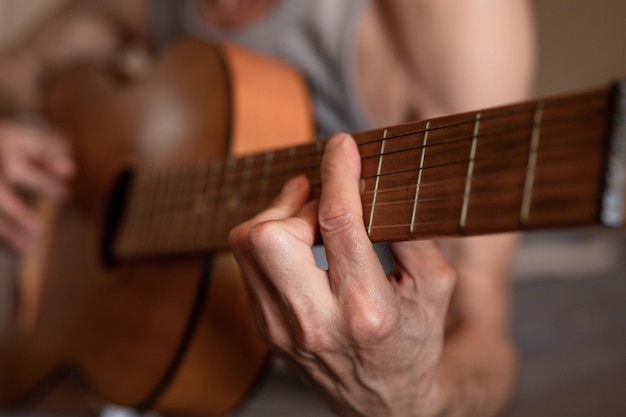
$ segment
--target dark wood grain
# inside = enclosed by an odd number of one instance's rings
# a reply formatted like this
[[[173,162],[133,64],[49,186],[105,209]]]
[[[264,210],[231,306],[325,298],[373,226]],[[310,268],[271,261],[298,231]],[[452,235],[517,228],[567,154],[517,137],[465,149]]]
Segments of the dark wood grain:
[[[377,242],[589,225],[600,223],[601,202],[604,189],[608,139],[612,127],[615,90],[607,87],[592,91],[405,124],[355,134],[362,158],[362,194],[364,221],[372,241]],[[200,251],[226,247],[227,232],[237,224],[253,216],[273,199],[287,179],[298,174],[307,174],[313,185],[313,198],[319,196],[319,168],[324,142],[277,150],[224,161],[208,161],[198,167],[152,173],[140,173],[132,192],[131,201],[142,198],[143,210],[130,205],[117,249],[119,257],[145,256],[171,251]],[[179,217],[188,221],[190,231],[181,230],[163,219]],[[183,187],[154,186],[155,180],[167,184],[183,175]],[[193,231],[209,229],[203,240]],[[147,197],[137,197],[147,192],[144,187],[154,191]],[[153,235],[150,239],[142,235],[142,230]],[[150,212],[154,218],[147,218],[145,212]],[[140,242],[157,242],[147,246]]]

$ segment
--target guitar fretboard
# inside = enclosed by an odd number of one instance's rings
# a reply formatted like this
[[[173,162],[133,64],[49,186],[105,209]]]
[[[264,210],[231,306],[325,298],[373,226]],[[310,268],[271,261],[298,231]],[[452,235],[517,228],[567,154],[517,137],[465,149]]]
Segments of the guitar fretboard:
[[[355,134],[362,160],[362,198],[365,226],[372,241],[377,242],[465,235],[594,224],[599,222],[606,175],[607,150],[612,128],[613,93],[609,87],[595,91],[438,118]],[[320,196],[319,166],[326,141],[311,144],[156,172],[140,171],[135,175],[114,249],[118,257],[148,256],[163,253],[200,252],[226,248],[228,232],[236,225],[250,218],[268,205],[288,179],[299,174],[308,175],[312,185],[312,199]]]

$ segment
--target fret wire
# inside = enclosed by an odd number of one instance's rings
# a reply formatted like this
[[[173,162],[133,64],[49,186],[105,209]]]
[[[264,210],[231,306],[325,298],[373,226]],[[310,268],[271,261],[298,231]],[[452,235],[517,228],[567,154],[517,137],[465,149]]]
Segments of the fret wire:
[[[559,102],[558,101],[550,103],[550,109],[556,110],[574,106],[584,99],[589,101],[590,94],[579,99],[567,101]],[[502,112],[483,119],[483,120],[494,119],[498,119],[508,117],[513,114],[523,114],[529,111],[526,107],[520,108],[519,107],[508,112]],[[572,114],[568,114],[564,116],[553,117],[542,121],[543,127],[550,123],[559,123],[564,120],[572,119]],[[421,129],[421,131],[433,131],[467,123],[467,121],[460,123],[451,123],[435,127],[427,126],[426,129]],[[310,151],[314,148],[307,146],[303,147],[294,147],[290,149],[289,154],[293,156],[300,148],[304,153]],[[153,204],[149,205],[148,213],[155,221],[154,216],[157,212],[156,201],[153,201]],[[381,142],[388,140],[395,137],[402,137],[420,132],[416,131],[389,137],[385,131],[385,138]],[[593,101],[592,105],[595,107],[606,106],[605,103],[595,105],[597,101],[601,98],[604,99],[604,95],[597,94],[597,97],[591,97]],[[570,113],[583,114],[588,115],[591,111],[588,109],[580,110],[576,109],[576,111],[570,111]],[[155,188],[158,190],[167,178],[163,177],[155,183]],[[160,199],[165,194],[161,191],[155,191],[154,200]],[[225,172],[224,179],[231,182],[234,181],[234,178],[229,178],[232,172]],[[320,143],[315,143],[314,155],[318,157],[319,153]],[[505,129],[499,129],[495,132],[490,132],[490,135],[497,136],[501,135]],[[376,179],[380,180],[381,175],[392,175],[385,173],[379,172]],[[315,165],[305,168],[314,170],[320,167]],[[372,143],[378,140],[367,142],[359,142],[359,147],[366,143]],[[293,164],[293,160],[289,159],[287,164],[291,167]],[[432,167],[422,166],[419,172],[421,173],[423,169],[427,169]],[[519,129],[506,129],[509,132],[514,132]],[[365,155],[362,159],[377,156],[371,156]],[[420,182],[420,188],[427,185]],[[314,176],[310,175],[313,183],[315,181]],[[377,187],[376,194],[382,191]],[[605,109],[602,108],[596,111],[600,112]],[[375,227],[370,223],[371,229]],[[267,186],[267,189],[271,189],[272,187]],[[286,176],[289,171],[285,171]],[[253,168],[252,171],[258,171]],[[437,144],[431,146],[436,146]]]
[[[161,213],[162,219],[161,223],[165,233],[157,243],[162,248],[169,250],[176,247],[179,242],[181,228],[178,221],[178,205],[182,182],[181,177],[184,172],[184,168],[182,169],[174,169],[170,171],[170,183],[169,190],[170,194],[168,199],[169,206],[169,210],[164,213]]]
[[[392,229],[397,228],[399,229],[408,227],[410,225],[403,223],[396,224],[387,224],[375,226],[371,227],[373,231],[377,230]],[[450,224],[453,220],[452,218],[447,220],[427,221],[421,221],[416,223],[417,227],[426,225],[437,224]],[[541,188],[545,189],[559,189],[566,185],[573,185],[567,182],[559,183],[550,184]],[[395,206],[393,205],[401,206],[410,203],[410,200],[406,200],[400,201],[389,202],[385,205],[390,206]],[[589,179],[589,184],[595,185],[596,183],[593,179]],[[507,190],[507,192],[512,193],[516,192],[513,190]],[[490,195],[487,193],[481,193],[481,195]],[[503,194],[502,192],[498,192],[497,195]],[[571,196],[571,198],[575,198],[578,196]],[[444,201],[446,199],[440,199],[440,201]],[[579,183],[575,183],[576,185]]]
[[[160,225],[162,232],[160,238],[155,239],[154,244],[162,250],[174,243],[174,235],[171,231],[171,225],[175,223],[176,214],[175,209],[176,198],[178,186],[177,181],[177,176],[181,171],[180,169],[176,170],[171,169],[168,173],[168,181],[166,206],[167,210],[160,212]]]
[[[274,151],[269,152],[265,153],[261,178],[256,207],[255,211],[258,212],[263,209],[267,200],[267,192],[269,180],[269,177],[271,173],[271,169],[274,156]]]
[[[546,126],[552,123],[563,123],[582,115],[588,115],[592,114],[602,117],[604,108],[600,107],[595,111],[585,109],[578,113],[574,114],[570,114],[550,119],[544,119],[543,125]],[[486,117],[482,117],[482,121],[501,119],[516,115],[533,112],[531,107],[524,107]],[[432,132],[475,122],[472,120],[466,120],[461,122],[447,124],[435,127],[429,127],[428,131]],[[551,109],[555,110],[564,107],[575,105],[577,101],[585,99],[586,97],[579,98],[575,97],[573,101],[569,101],[552,103]],[[386,137],[385,140],[391,140],[408,136],[410,135],[424,133],[427,129],[419,129],[410,132]],[[316,141],[312,152],[301,156],[308,159],[319,154],[320,147],[320,143],[325,141]],[[519,131],[515,128],[504,129],[490,133],[484,136],[494,136]],[[464,140],[472,140],[470,136],[457,138],[453,141],[431,144],[427,146],[437,146]],[[374,140],[358,142],[359,147],[381,141],[381,139],[372,139]],[[290,148],[290,154],[299,148],[305,149],[308,146],[293,147]],[[394,151],[389,153],[403,152],[408,150],[421,149],[419,147]],[[362,155],[362,159],[378,157],[377,153],[376,155]],[[605,105],[604,100],[597,105]],[[598,95],[597,100],[605,97]],[[530,106],[531,103],[522,103]],[[445,116],[441,119],[444,119],[451,116]]]
[[[230,205],[231,199],[228,197],[231,195],[234,178],[232,174],[237,163],[237,159],[233,158],[227,158],[223,175],[222,186],[220,192],[220,198],[218,198],[218,203],[220,200],[223,204],[218,204],[215,219],[215,225],[223,226],[219,232],[215,229],[214,229],[216,233],[211,234],[216,238],[223,232],[226,224],[225,219],[227,215],[227,210]]]
[[[557,182],[551,183],[544,183],[542,188],[560,188],[566,185],[579,182],[565,181]],[[406,199],[406,200],[386,202],[378,202],[378,205],[385,205],[389,206],[411,204],[413,199]],[[391,224],[393,225],[372,226],[372,231],[375,231],[393,228],[410,226],[411,225],[399,224]],[[439,223],[448,225],[449,221],[427,222],[423,221],[414,223],[417,227],[426,225],[430,225]],[[502,191],[483,191],[485,192],[475,193],[476,196],[494,195],[498,195],[502,194]],[[446,198],[426,199],[420,201],[432,201],[437,200],[442,201],[448,198],[456,198],[457,194],[451,194],[444,197]],[[505,192],[513,193],[516,191],[511,189],[506,189]],[[590,183],[595,183],[594,179],[589,179]]]
[[[155,233],[151,236],[149,245],[153,250],[158,249],[158,245],[165,239],[158,239],[158,237],[164,235],[164,226],[168,219],[163,215],[163,211],[159,210],[154,212],[155,227],[154,228]],[[156,204],[163,204],[165,209],[169,210],[172,186],[171,183],[172,178],[171,174],[171,170],[163,171],[163,175],[161,178],[163,186],[161,189],[162,191],[158,197],[160,202]]]
[[[382,136],[381,146],[379,156],[375,185],[370,212],[369,221],[367,230],[368,236],[371,234],[371,229],[373,221],[376,204],[377,195],[380,177],[385,149],[386,138],[387,134],[387,129],[385,129]]]
[[[185,197],[185,193],[187,186],[186,179],[188,168],[186,165],[183,169],[178,170],[174,174],[173,179],[174,177],[175,192],[174,196],[176,200],[172,205],[173,221],[168,222],[168,228],[170,231],[171,241],[169,242],[169,248],[179,248],[183,244],[187,222],[181,222],[181,211],[184,211],[186,199]]]
[[[539,189],[543,191],[550,190],[559,190],[566,186],[595,185],[596,181],[594,179],[590,179],[585,182],[567,180],[563,181],[542,184]],[[508,188],[504,189],[496,189],[480,191],[474,194],[477,198],[481,198],[494,196],[511,195],[517,194],[517,190]],[[458,198],[458,194],[454,193],[448,193],[441,195],[423,199],[422,202],[443,202],[449,200],[453,200]],[[403,206],[412,203],[413,199],[408,199],[400,200],[396,199],[394,200],[378,202],[379,207],[386,206],[384,207]],[[367,203],[363,203],[363,208],[370,205]],[[377,229],[374,225],[371,229]],[[417,226],[420,223],[416,223]]]
[[[447,183],[466,181],[466,177],[457,177],[455,178],[448,178],[441,180],[421,184],[421,188],[444,185]],[[413,188],[410,184],[404,187],[394,187],[378,189],[378,196],[380,197],[384,193],[405,190]],[[435,197],[437,198],[420,198],[420,202],[433,201],[443,199],[455,198],[460,195],[456,193],[446,195]],[[473,175],[474,180],[496,177],[500,176],[503,173],[488,173],[490,174]],[[413,199],[408,199],[406,200],[402,200],[401,203],[413,202]],[[485,192],[473,192],[476,196],[485,194]],[[378,206],[389,203],[377,201]],[[319,188],[319,183],[311,185],[314,188]],[[524,175],[521,169],[516,169],[520,175]],[[373,190],[365,193],[365,195],[372,193],[373,195]],[[370,204],[365,203],[364,206],[369,206]],[[508,173],[511,173],[509,169]],[[277,187],[276,191],[278,191]]]
[[[580,102],[589,104],[589,97],[592,97],[594,101],[598,100],[598,103],[593,103],[601,107],[596,110],[600,115],[604,115],[604,106],[607,105],[605,92],[600,93],[596,92],[591,94],[583,96],[566,98],[564,100],[551,103],[551,109],[556,110],[574,106]],[[532,104],[535,102],[527,102],[519,104],[527,107],[511,109],[510,111],[499,113],[488,117],[484,117],[482,121],[488,121],[508,118],[515,115],[532,112]],[[567,121],[567,119],[576,119],[583,116],[589,116],[592,112],[588,107],[579,112],[549,119],[551,121]],[[465,120],[457,122],[445,124],[429,129],[432,132],[461,126],[473,123],[473,120]],[[424,129],[418,129],[416,130],[391,136],[386,139],[394,139],[404,137],[411,135],[424,133]],[[365,141],[358,143],[365,145],[378,142],[381,139],[374,139],[369,141]],[[438,118],[440,120],[448,118],[453,116],[445,116]],[[488,110],[495,110],[498,108],[493,108]]]
[[[475,119],[474,128],[467,173],[464,194],[463,199],[463,203],[459,225],[461,231],[465,231],[470,194],[473,171],[474,167],[474,163],[476,152],[476,148],[479,130],[480,128],[481,112],[477,112]]]
[[[464,159],[441,164],[421,167],[423,169],[411,169],[381,174],[380,177],[389,176],[417,171],[420,172],[427,170],[439,168],[444,168],[447,166],[469,163],[469,159]],[[421,182],[421,188],[428,186],[442,184],[460,179],[465,181],[465,178],[457,177],[459,178],[449,178],[439,181],[432,181],[427,183]],[[278,181],[270,181],[272,184],[272,188],[267,188],[272,191],[272,196],[277,195],[283,185]],[[475,161],[492,161],[497,160],[500,158],[495,154],[488,157],[475,157]],[[512,154],[507,157],[512,160],[514,159],[523,157],[527,159],[527,154]],[[250,192],[248,200],[259,199],[258,195]],[[544,155],[550,155],[546,151],[550,149],[545,143],[542,147]],[[281,177],[282,173],[279,171],[272,173],[272,177]],[[492,174],[485,174],[477,176],[474,173],[474,178],[484,178]],[[561,151],[565,149],[560,147],[559,147],[551,149]],[[364,196],[372,192],[372,191],[365,191]],[[375,176],[368,177],[363,177],[363,179],[371,178],[375,178]],[[311,169],[311,165],[305,168],[307,170]],[[413,187],[409,185],[408,187],[402,187],[405,189]],[[229,178],[232,180],[235,178]],[[218,196],[213,197],[217,198]]]
[[[217,213],[216,214],[219,193],[221,192],[221,184],[220,177],[224,170],[224,162],[221,160],[217,160],[210,164],[209,175],[207,179],[207,185],[201,201],[201,207],[206,207],[205,215],[210,219],[208,230],[206,232],[205,239],[212,235],[215,230]]]
[[[163,195],[168,191],[168,178],[166,175],[165,171],[160,171],[158,176],[156,185],[157,185],[153,203],[150,208],[149,219],[149,225],[151,225],[145,233],[144,238],[143,247],[146,252],[154,246],[158,236],[162,233],[159,214],[157,208],[160,202],[162,205]]]
[[[461,159],[434,165],[427,165],[422,169],[427,170],[460,164],[464,164],[469,162],[469,159]],[[561,152],[571,150],[568,148],[560,146],[550,146],[550,144],[545,142],[541,145],[545,156],[549,153],[545,151],[556,151]],[[407,169],[381,174],[385,176],[398,174],[415,171],[412,169]],[[475,161],[487,161],[501,159],[496,155],[489,157],[477,157]],[[527,154],[513,154],[508,156],[508,158],[514,158],[523,156],[527,159]],[[575,136],[569,136],[567,141],[571,141],[577,137]],[[371,176],[363,177],[363,179],[367,179],[376,178],[372,174]],[[546,126],[542,122],[542,126]]]
[[[283,183],[286,183],[291,177],[293,170],[293,160],[295,156],[298,149],[299,148],[295,146],[291,146],[288,151],[287,164],[287,168],[285,169],[285,173],[283,181]]]
[[[457,182],[464,182],[466,177],[455,177],[453,178],[447,178],[443,180],[426,183],[422,183],[421,188],[423,188],[444,185]],[[379,197],[388,192],[395,192],[412,189],[411,184],[406,186],[392,187],[377,190]],[[522,176],[525,175],[525,169],[521,168],[509,168],[506,170],[500,171],[500,174],[510,174],[517,173]],[[475,175],[473,176],[474,180],[480,179],[491,178],[492,174]],[[456,193],[447,195],[446,197],[457,197],[461,194]],[[420,201],[430,201],[433,199],[425,199],[422,197]],[[363,194],[366,195],[374,192],[372,191],[368,191]],[[406,199],[405,201],[415,201],[412,199]],[[474,192],[475,196],[478,192]]]
[[[551,189],[562,187],[569,185],[587,185],[596,183],[592,178],[587,181],[578,181],[566,180],[543,182],[537,188],[542,190]],[[498,189],[478,191],[473,194],[477,197],[494,196],[498,196],[506,194],[514,194],[519,191],[508,188],[503,187]],[[424,198],[420,201],[425,202],[443,201],[457,199],[460,195],[457,193],[447,193],[436,197]],[[384,206],[388,206],[412,204],[413,200],[411,199],[394,199],[387,201],[380,201],[377,203],[379,207]],[[368,207],[371,203],[363,203],[363,207]]]
[[[510,136],[515,133],[524,134],[523,130],[517,127],[512,128],[507,128],[493,131],[486,134],[482,132],[481,138],[499,137],[506,136]],[[444,142],[432,143],[426,146],[433,148],[472,140],[473,136],[460,136]],[[572,118],[560,120],[558,122],[554,122],[554,118],[550,121],[544,119],[542,125],[546,127],[561,124],[565,124],[576,118]],[[416,150],[420,150],[421,146],[414,147],[388,152],[387,155],[391,155]],[[361,154],[362,160],[378,158],[378,153],[367,155]],[[407,134],[392,136],[386,139],[391,140],[412,135],[413,133]],[[600,110],[593,115],[599,118],[604,118],[604,114]],[[374,144],[380,140],[366,142],[368,143],[359,144],[360,147],[369,144]],[[423,129],[416,133],[424,132]],[[586,117],[587,119],[591,119],[590,117]],[[431,133],[434,129],[430,129]],[[486,119],[482,118],[484,122]]]
[[[540,128],[543,111],[543,101],[539,101],[537,104],[534,117],[533,128],[531,135],[531,141],[525,180],[520,216],[520,224],[526,227],[529,218],[532,195],[532,191],[534,183],[540,135]]]
[[[309,180],[312,182],[314,178],[316,178],[319,171],[319,167],[321,166],[321,162],[323,151],[323,145],[322,141],[316,140],[315,142],[314,161],[310,167]]]
[[[176,178],[177,180],[177,192],[180,201],[175,210],[177,216],[180,220],[185,219],[182,221],[176,221],[172,234],[177,237],[174,240],[174,245],[179,248],[183,248],[188,240],[189,229],[193,224],[187,215],[189,212],[189,203],[191,192],[190,188],[191,184],[189,178],[191,166],[187,166],[179,172]]]
[[[428,142],[428,138],[430,121],[429,119],[426,123],[423,136],[420,162],[415,189],[415,195],[413,203],[412,211],[411,220],[409,228],[409,233],[412,239],[414,235],[414,225],[419,197],[420,190],[421,184],[426,150],[426,146]]]
[[[421,188],[426,189],[427,187],[431,187],[443,184],[460,183],[465,181],[465,177],[457,177],[455,178],[439,182],[428,183],[422,184]],[[400,191],[412,189],[412,186],[405,186],[403,187],[394,187],[386,188],[379,190],[379,199],[387,193]],[[424,202],[431,201],[437,198],[428,198],[421,196],[419,202]],[[459,197],[462,195],[459,193],[455,193],[453,194],[449,194],[448,197]],[[478,179],[488,177],[487,175],[479,176],[474,175],[474,179]],[[414,202],[414,199],[406,199],[405,201],[409,201]],[[367,194],[372,193],[371,192],[365,193]],[[379,203],[379,205],[383,203]]]
[[[196,163],[190,164],[188,181],[189,183],[189,191],[191,195],[187,197],[187,209],[189,213],[188,229],[185,244],[187,248],[191,249],[196,246],[198,230],[200,226],[202,218],[201,214],[197,209],[197,200],[196,196],[201,195],[204,188],[204,182],[203,184],[205,166]]]
[[[247,155],[244,159],[244,165],[239,186],[239,192],[235,193],[237,204],[236,210],[237,214],[234,218],[239,219],[243,218],[242,215],[242,211],[245,205],[242,201],[246,201],[245,197],[249,190],[249,183],[251,175],[251,167],[253,166],[255,155],[251,154],[252,155]]]
[[[514,128],[493,131],[487,134],[482,134],[481,137],[502,136],[509,133],[522,132],[520,129]],[[571,114],[561,117],[548,120],[543,120],[542,125],[547,126],[553,124],[564,123],[574,118]],[[310,159],[313,157],[318,157],[321,145],[325,141],[316,141],[314,150],[311,153],[299,155],[300,159]],[[462,136],[449,141],[438,143],[429,144],[428,147],[435,147],[473,139],[469,136]],[[509,112],[490,117],[482,117],[483,121],[502,118],[514,114],[520,114],[529,112],[528,108],[515,112]],[[427,129],[420,129],[407,133],[385,137],[386,141],[407,136],[418,133],[424,133]],[[445,125],[434,128],[427,128],[430,132],[459,125],[471,123],[466,121],[461,123]],[[418,146],[390,152],[386,155],[421,149],[421,146]],[[361,142],[357,144],[360,147],[381,141],[381,139],[376,139],[371,141]],[[371,158],[378,158],[379,154],[369,155],[362,154],[362,161]],[[298,148],[306,148],[304,147],[291,147],[289,150],[289,156],[294,156]],[[320,165],[314,162],[309,166],[304,168],[305,170],[317,168]],[[598,109],[597,116],[603,117],[602,109]],[[293,162],[290,157],[287,164],[291,166]],[[584,114],[590,114],[587,110]],[[291,178],[287,175],[287,179]]]
[[[319,169],[319,164],[314,159],[319,156],[319,148],[324,141],[317,141],[316,149],[310,153],[298,155],[299,159],[312,160],[311,165],[303,166],[304,171]],[[486,134],[482,133],[480,138],[503,136],[512,133],[523,134],[523,128],[500,129]],[[428,144],[427,147],[436,147],[472,140],[472,136],[462,136],[445,142]],[[421,150],[421,144],[420,146],[412,147],[395,151],[387,152],[387,156],[408,151]],[[543,119],[542,126],[546,127],[567,122],[567,119],[560,120],[559,123],[550,123],[550,121]],[[364,161],[371,158],[379,158],[379,153],[370,155],[362,154],[360,158]],[[407,136],[410,134],[402,134],[404,135],[388,136],[386,140],[390,140],[401,137]],[[380,139],[367,142],[368,143],[378,143]],[[604,117],[600,110],[596,116]],[[358,147],[363,147],[366,143],[358,143]],[[298,147],[292,147],[294,154]],[[422,129],[417,132],[425,132],[425,129]],[[291,178],[285,173],[286,179]],[[482,120],[485,121],[489,119],[483,117]],[[431,132],[437,129],[428,129]],[[288,161],[290,165],[293,161]],[[253,175],[258,172],[253,171]]]
[[[198,193],[192,197],[192,209],[195,214],[195,225],[192,240],[192,244],[195,248],[203,241],[204,233],[207,225],[205,223],[206,220],[202,209],[203,205],[202,204],[208,184],[207,185],[211,164],[204,163],[197,165],[194,176],[197,180],[198,184]]]

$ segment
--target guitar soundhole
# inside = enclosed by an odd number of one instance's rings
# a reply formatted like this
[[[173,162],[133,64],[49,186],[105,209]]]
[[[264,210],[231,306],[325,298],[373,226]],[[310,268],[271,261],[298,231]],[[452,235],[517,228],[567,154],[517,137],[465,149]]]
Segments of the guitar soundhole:
[[[113,248],[115,240],[118,234],[119,227],[121,223],[122,217],[126,204],[126,198],[129,188],[132,183],[134,176],[131,170],[129,169],[122,172],[112,188],[108,201],[108,206],[105,213],[103,239],[101,247],[101,256],[102,262],[105,267],[115,267],[117,260]]]

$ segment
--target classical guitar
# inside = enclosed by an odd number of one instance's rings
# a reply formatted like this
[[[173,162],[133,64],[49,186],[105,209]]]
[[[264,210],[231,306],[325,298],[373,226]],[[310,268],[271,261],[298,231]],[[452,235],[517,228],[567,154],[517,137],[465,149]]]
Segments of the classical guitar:
[[[313,128],[306,87],[297,74],[286,67],[230,47],[212,47],[198,41],[185,41],[165,53],[147,76],[133,82],[97,68],[81,67],[62,73],[49,87],[42,110],[70,141],[80,170],[67,203],[60,207],[42,206],[48,230],[41,242],[18,267],[16,282],[17,300],[14,319],[0,335],[0,407],[52,410],[64,415],[100,406],[100,399],[142,409],[154,408],[178,414],[212,415],[222,413],[238,404],[258,377],[268,356],[266,348],[253,336],[248,321],[244,291],[235,262],[227,252],[208,252],[208,241],[217,225],[226,231],[232,206],[218,214],[205,211],[227,195],[227,187],[214,188],[213,179],[205,183],[217,166],[206,165],[206,161],[311,141]],[[124,249],[127,239],[122,229],[143,227],[146,219],[161,225],[132,244],[165,244],[152,255]],[[158,209],[140,214],[140,224],[118,211],[131,206],[140,211],[163,192],[177,196],[166,207],[171,216],[161,218]],[[208,187],[194,197],[198,180]],[[192,214],[186,212],[188,203],[193,204]],[[193,235],[193,248],[185,241]],[[230,198],[228,204],[240,204]]]
[[[230,228],[265,208],[288,178],[301,173],[311,177],[313,198],[320,194],[318,170],[325,141],[306,143],[312,132],[304,88],[288,70],[231,48],[213,48],[194,41],[174,47],[147,78],[133,85],[116,84],[94,72],[81,71],[59,81],[49,93],[46,111],[72,141],[82,170],[69,203],[49,210],[49,235],[27,260],[16,280],[20,296],[14,323],[0,341],[0,405],[11,407],[44,397],[42,393],[71,374],[108,402],[178,414],[211,415],[223,413],[239,403],[258,376],[269,352],[250,334],[242,286],[232,259],[223,253]],[[588,225],[623,227],[626,214],[626,82],[591,91],[400,125],[356,134],[362,158],[362,198],[365,225],[372,241],[392,241]],[[284,94],[293,94],[286,114],[284,108]]]

